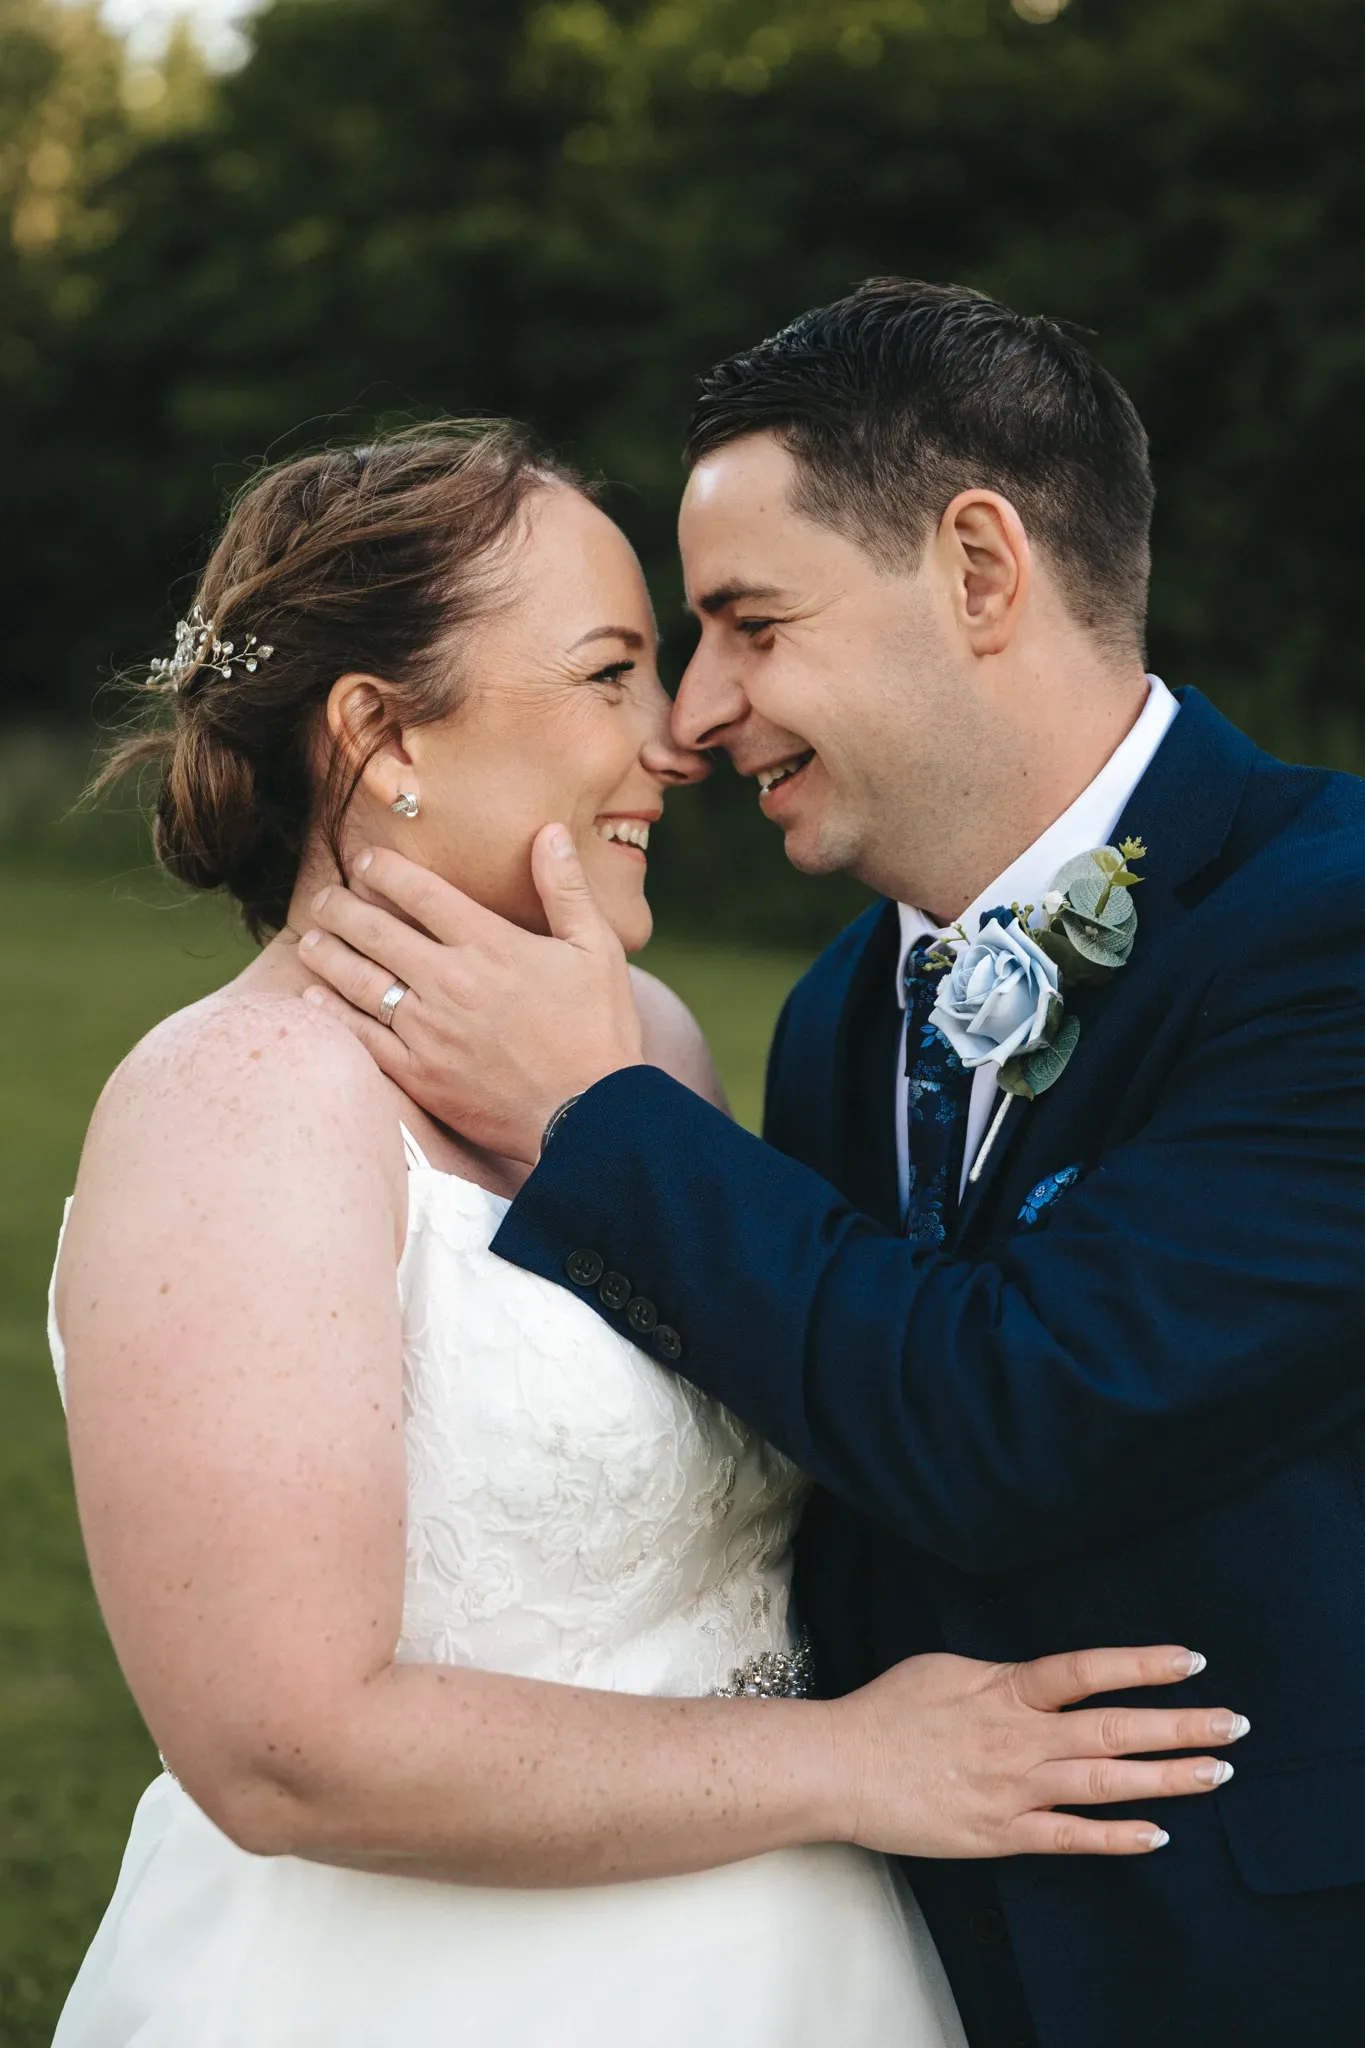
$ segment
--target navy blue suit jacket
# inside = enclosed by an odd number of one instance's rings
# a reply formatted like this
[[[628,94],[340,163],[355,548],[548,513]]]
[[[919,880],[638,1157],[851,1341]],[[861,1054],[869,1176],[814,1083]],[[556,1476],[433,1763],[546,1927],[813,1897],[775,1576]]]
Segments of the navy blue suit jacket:
[[[1075,998],[1082,1038],[1062,1080],[1012,1116],[942,1256],[898,1235],[891,1102],[897,1043],[895,908],[874,908],[839,938],[793,992],[776,1033],[765,1145],[652,1068],[602,1081],[567,1116],[494,1240],[500,1254],[567,1286],[570,1253],[592,1248],[682,1336],[678,1369],[764,1432],[820,1482],[799,1542],[798,1590],[828,1688],[841,1691],[925,1647],[1006,1660],[1082,1645],[1186,1642],[1208,1655],[1208,1673],[1162,1697],[1235,1706],[1252,1717],[1233,1783],[1215,1795],[1155,1809],[1174,1839],[1151,1857],[911,1866],[976,2048],[1036,2039],[1047,2047],[1356,2048],[1365,2035],[1365,783],[1273,761],[1189,691],[1119,827],[1147,841],[1136,948],[1120,974]],[[1049,1175],[1080,1168],[1054,1202],[1030,1199]]]

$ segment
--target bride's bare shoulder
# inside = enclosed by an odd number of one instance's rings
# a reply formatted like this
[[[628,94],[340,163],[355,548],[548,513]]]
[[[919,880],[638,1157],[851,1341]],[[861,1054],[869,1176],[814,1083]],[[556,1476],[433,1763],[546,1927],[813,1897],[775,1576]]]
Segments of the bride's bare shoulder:
[[[629,970],[637,1009],[640,1016],[645,1057],[649,1063],[659,1067],[729,1114],[729,1104],[701,1028],[683,1000],[660,979],[634,965]]]
[[[159,1137],[169,1129],[203,1142],[230,1138],[239,1148],[246,1135],[284,1117],[288,1129],[325,1117],[334,1131],[362,1142],[382,1131],[392,1138],[395,1128],[391,1089],[362,1045],[336,1019],[300,1001],[297,995],[232,985],[163,1020],[132,1049],[106,1083],[92,1119],[87,1147],[114,1138]]]

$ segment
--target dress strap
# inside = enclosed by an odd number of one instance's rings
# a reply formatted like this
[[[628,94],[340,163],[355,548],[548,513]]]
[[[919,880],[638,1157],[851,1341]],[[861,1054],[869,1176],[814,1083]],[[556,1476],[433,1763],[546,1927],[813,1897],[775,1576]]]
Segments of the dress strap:
[[[409,1169],[416,1168],[428,1171],[432,1170],[429,1162],[406,1125],[400,1122],[400,1129],[403,1140],[406,1161]]]

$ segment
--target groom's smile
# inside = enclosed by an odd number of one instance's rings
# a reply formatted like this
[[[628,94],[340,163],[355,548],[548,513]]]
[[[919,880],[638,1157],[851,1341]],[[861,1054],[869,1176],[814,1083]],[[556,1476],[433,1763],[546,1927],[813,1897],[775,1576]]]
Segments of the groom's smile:
[[[761,801],[770,798],[775,801],[777,792],[785,787],[801,774],[814,758],[814,750],[806,751],[779,764],[754,771],[759,784]]]
[[[809,749],[780,763],[753,771],[759,786],[759,803],[764,815],[781,825],[794,824],[801,803],[802,793],[808,770],[815,764],[817,758],[813,750]]]

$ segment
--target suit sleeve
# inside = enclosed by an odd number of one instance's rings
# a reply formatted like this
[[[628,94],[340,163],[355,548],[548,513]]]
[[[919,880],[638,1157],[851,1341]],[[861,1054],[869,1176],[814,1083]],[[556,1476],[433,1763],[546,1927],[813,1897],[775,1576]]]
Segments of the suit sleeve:
[[[830,1490],[893,1533],[970,1571],[997,1571],[1045,1561],[1169,1518],[1182,1496],[1194,1508],[1292,1457],[1340,1425],[1365,1419],[1365,936],[1313,931],[1269,933],[1211,981],[1193,1035],[1146,1124],[1057,1202],[1044,1229],[1018,1234],[986,1260],[947,1259],[888,1234],[808,1169],[749,1135],[654,1069],[634,1069],[603,1080],[571,1112],[509,1213],[493,1249],[562,1284],[571,1252],[593,1250],[681,1336],[677,1369],[750,1422]],[[622,1315],[580,1289],[619,1328]]]
[[[782,1056],[793,1007],[793,997],[789,994],[777,1019],[769,1051],[765,1076],[763,1130],[766,1141],[781,1150],[789,1149],[785,1141],[786,1134],[785,1099],[781,1086]]]

